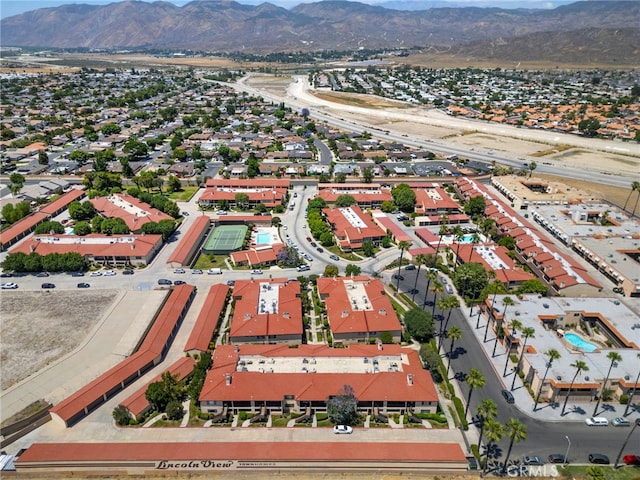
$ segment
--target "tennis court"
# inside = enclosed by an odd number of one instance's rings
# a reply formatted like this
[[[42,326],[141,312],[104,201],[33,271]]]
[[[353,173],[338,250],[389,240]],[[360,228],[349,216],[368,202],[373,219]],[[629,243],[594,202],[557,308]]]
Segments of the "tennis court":
[[[206,254],[227,254],[234,251],[240,250],[244,241],[248,227],[244,225],[232,225],[228,226],[220,226],[213,229],[204,245],[203,252]]]

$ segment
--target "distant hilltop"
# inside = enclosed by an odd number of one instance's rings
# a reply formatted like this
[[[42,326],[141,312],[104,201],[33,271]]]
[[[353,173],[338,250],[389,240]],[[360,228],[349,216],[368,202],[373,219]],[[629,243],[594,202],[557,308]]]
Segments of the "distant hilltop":
[[[334,50],[418,48],[460,48],[462,53],[473,53],[474,44],[484,51],[489,46],[493,55],[516,57],[522,54],[509,48],[528,49],[527,56],[535,56],[537,47],[543,47],[539,55],[543,59],[558,49],[563,59],[562,49],[581,50],[608,50],[609,41],[623,63],[640,64],[637,36],[640,29],[640,1],[582,1],[551,9],[449,8],[432,8],[414,11],[394,10],[362,3],[330,0],[299,5],[289,10],[269,3],[247,5],[228,0],[216,1],[196,0],[181,6],[166,2],[144,2],[128,0],[104,5],[68,4],[52,8],[43,8],[4,19],[0,22],[0,40],[3,46],[103,49],[141,49],[188,50],[204,52],[236,52],[259,53]],[[624,45],[623,52],[617,53],[619,47]],[[553,39],[552,45],[545,38]]]

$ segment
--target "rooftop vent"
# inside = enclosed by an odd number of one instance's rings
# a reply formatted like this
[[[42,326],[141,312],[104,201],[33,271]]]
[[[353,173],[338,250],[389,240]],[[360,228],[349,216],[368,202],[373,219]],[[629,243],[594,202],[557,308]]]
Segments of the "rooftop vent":
[[[409,386],[413,385],[413,375],[411,374],[407,374],[407,383]]]
[[[232,377],[230,373],[228,373],[225,375],[226,379],[226,386],[231,385],[232,381]]]

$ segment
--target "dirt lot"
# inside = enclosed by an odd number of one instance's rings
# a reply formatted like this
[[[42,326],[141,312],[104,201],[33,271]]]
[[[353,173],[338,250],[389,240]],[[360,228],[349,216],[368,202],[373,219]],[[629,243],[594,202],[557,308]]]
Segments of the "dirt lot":
[[[44,291],[40,292],[2,291],[0,307],[0,389],[4,390],[73,350],[78,346],[98,322],[116,297],[116,290],[98,290],[91,292],[84,292],[80,295],[73,291]]]

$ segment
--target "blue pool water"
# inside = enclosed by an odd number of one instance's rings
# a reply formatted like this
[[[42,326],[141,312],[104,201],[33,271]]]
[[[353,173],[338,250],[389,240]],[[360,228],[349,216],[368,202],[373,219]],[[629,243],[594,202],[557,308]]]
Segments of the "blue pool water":
[[[568,342],[576,347],[581,350],[588,352],[593,352],[599,348],[595,345],[582,339],[581,337],[575,334],[571,333],[567,333],[563,336]]]
[[[257,244],[270,244],[271,235],[268,233],[258,233],[257,236]]]

